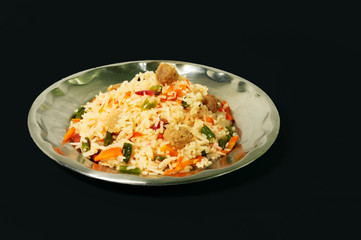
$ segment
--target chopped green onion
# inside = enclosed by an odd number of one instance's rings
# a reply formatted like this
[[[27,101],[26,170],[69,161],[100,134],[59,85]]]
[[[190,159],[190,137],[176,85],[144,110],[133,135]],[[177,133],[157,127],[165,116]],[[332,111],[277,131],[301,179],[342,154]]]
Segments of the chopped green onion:
[[[111,133],[108,131],[107,130],[104,140],[104,146],[108,146],[108,145],[112,144],[113,140],[112,133]]]
[[[210,128],[205,125],[201,128],[201,133],[205,134],[208,140],[213,139],[211,138],[215,138],[215,134],[212,132]]]
[[[119,171],[119,172],[123,173],[134,174],[138,175],[140,174],[140,170],[139,168],[129,169],[128,170],[128,166],[125,166],[121,165]]]
[[[123,153],[124,158],[124,162],[127,163],[128,163],[128,162],[130,158],[132,153],[132,149],[133,145],[129,143],[125,142],[123,145],[122,153]]]

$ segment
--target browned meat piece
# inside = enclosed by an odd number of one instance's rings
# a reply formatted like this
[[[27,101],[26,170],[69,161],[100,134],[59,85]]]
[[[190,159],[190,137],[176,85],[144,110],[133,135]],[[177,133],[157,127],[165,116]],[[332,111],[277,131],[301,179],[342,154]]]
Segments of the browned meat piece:
[[[174,66],[168,64],[162,63],[158,66],[158,67],[156,71],[156,77],[159,82],[163,84],[168,83],[170,83],[178,80],[179,76],[178,72],[177,71]]]
[[[209,94],[205,96],[202,102],[208,107],[208,109],[214,113],[218,111],[221,105],[219,99],[217,99],[214,95],[210,94]]]
[[[182,148],[191,140],[193,135],[192,134],[188,128],[189,127],[181,126],[180,125],[179,130],[177,130],[174,126],[170,125],[169,124],[164,132],[163,136],[165,140],[170,141],[172,145],[173,145],[177,148]]]

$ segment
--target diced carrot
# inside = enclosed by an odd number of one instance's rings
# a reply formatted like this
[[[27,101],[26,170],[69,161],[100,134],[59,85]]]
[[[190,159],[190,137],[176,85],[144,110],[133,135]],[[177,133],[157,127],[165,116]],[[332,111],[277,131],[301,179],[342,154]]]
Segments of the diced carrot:
[[[202,160],[202,156],[199,156],[194,159],[192,159],[182,162],[183,158],[184,157],[180,156],[177,161],[177,164],[175,168],[174,169],[170,169],[164,172],[164,175],[170,175],[174,173],[176,173],[182,170],[186,167],[191,165],[197,163],[197,162]]]
[[[226,119],[233,121],[234,119],[231,113],[229,105],[228,106],[227,101],[223,100],[222,103],[222,108],[218,110],[222,112],[222,110],[223,108],[226,115]],[[227,105],[225,108],[224,105],[225,105],[227,104]]]
[[[186,83],[187,81],[188,85],[191,85],[191,81],[190,83],[189,79],[186,78]]]
[[[125,95],[124,98],[126,99],[130,97],[132,92],[131,91],[127,91],[126,93],[125,91]]]
[[[225,108],[226,118],[227,119],[233,121],[234,119],[230,111],[230,110],[229,106]]]
[[[122,153],[122,149],[118,147],[114,147],[116,148],[112,148],[105,150],[101,151],[98,155],[94,157],[94,161],[97,161],[95,162],[102,160],[118,157],[123,155]]]
[[[185,85],[180,85],[179,87],[183,90],[185,90],[183,91],[187,90],[187,86]]]
[[[211,117],[207,117],[206,120],[206,122],[208,122],[212,124],[214,124],[214,122],[212,118]]]
[[[231,138],[228,143],[228,145],[226,149],[221,152],[225,153],[228,153],[233,149],[237,142],[239,138],[239,136],[235,136],[231,137]]]
[[[63,143],[67,141],[72,137],[76,130],[75,127],[71,127],[66,133],[64,136],[63,141]]]
[[[175,87],[174,85],[170,85],[166,92],[167,93],[173,92]]]
[[[194,164],[201,161],[203,158],[202,156],[199,156],[194,159],[193,160],[193,164]]]
[[[144,135],[140,132],[134,132],[131,138],[135,137],[139,137]]]
[[[170,156],[177,156],[178,154],[177,150],[172,147],[172,146],[168,144],[165,144],[161,146],[160,149],[161,151],[166,152],[168,151]]]
[[[159,133],[159,134],[157,138],[158,139],[164,139],[163,134],[164,133]]]
[[[80,122],[81,119],[77,118],[73,118],[72,121],[72,122],[77,123],[75,122]]]
[[[179,169],[178,171],[175,167],[174,169],[170,169],[164,172],[164,175],[172,175],[170,174],[175,173],[179,171]]]
[[[100,165],[96,163],[94,163],[93,162],[92,169],[95,170],[99,171],[100,169]]]
[[[179,156],[177,162],[178,167],[180,164],[181,166],[181,164],[183,160],[183,156]]]
[[[177,89],[176,91],[175,89],[176,94],[176,98],[184,96],[183,95],[183,91],[181,89]]]

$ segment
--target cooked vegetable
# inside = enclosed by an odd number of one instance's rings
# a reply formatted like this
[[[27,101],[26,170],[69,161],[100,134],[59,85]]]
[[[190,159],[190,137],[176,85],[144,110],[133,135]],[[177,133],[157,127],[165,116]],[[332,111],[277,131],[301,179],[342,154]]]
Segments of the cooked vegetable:
[[[86,112],[85,109],[85,107],[81,106],[83,107],[81,107],[73,114],[72,119],[76,119],[75,118],[79,119],[83,119],[82,115]]]
[[[139,132],[134,132],[132,136],[131,137],[131,138],[136,137],[137,137],[143,136],[143,133]]]
[[[143,96],[143,95],[147,95],[152,96],[156,93],[155,92],[154,90],[143,90],[139,91],[136,91],[135,94]]]
[[[172,147],[171,145],[167,144],[166,144],[160,147],[160,149],[161,151],[166,152],[168,151],[170,156],[177,156],[178,154],[177,150]]]
[[[228,153],[233,149],[237,142],[239,138],[238,136],[233,136],[229,141],[227,148],[221,152]]]
[[[201,152],[202,156],[206,156],[207,154],[205,150],[204,150]]]
[[[233,131],[231,127],[229,126],[226,127],[229,133],[227,134],[232,137],[234,132]]]
[[[224,137],[220,139],[219,139],[218,143],[221,148],[224,149],[229,140],[228,137],[229,136],[226,136]]]
[[[222,147],[223,150],[228,142],[229,142],[233,135],[233,131],[231,127],[229,126],[227,126],[228,134],[224,137],[220,139],[218,143],[220,147]]]
[[[156,130],[160,128],[161,124],[161,122],[163,122],[163,126],[166,124],[168,124],[168,121],[166,119],[162,118],[161,117],[160,122],[159,120],[157,124],[153,124],[150,128],[154,130]]]
[[[127,163],[128,163],[129,160],[131,156],[132,152],[133,145],[129,143],[125,142],[123,146],[123,150],[122,151],[124,158],[124,162]]]
[[[93,158],[94,161],[98,161],[108,159],[117,157],[123,155],[122,153],[122,149],[118,147],[114,147],[116,148],[112,148],[105,150],[103,150],[97,155]]]
[[[81,146],[82,152],[86,152],[90,150],[90,140],[87,136],[85,139],[86,140],[82,142],[82,148]]]
[[[226,119],[233,121],[234,119],[232,116],[230,109],[230,108],[227,103],[224,99],[222,102],[222,106],[224,109],[226,117]],[[224,108],[224,104],[225,105],[227,104],[227,107]]]
[[[157,161],[156,160],[162,161],[166,159],[167,158],[161,155],[156,156],[153,160],[153,161]]]
[[[164,175],[170,175],[174,173],[178,172],[182,170],[186,167],[197,163],[197,162],[201,161],[203,157],[201,156],[195,157],[197,158],[192,159],[182,162],[183,158],[181,155],[178,159],[178,161],[176,167],[174,169],[170,169],[164,172]]]
[[[184,108],[187,108],[189,105],[187,102],[182,100],[182,103],[181,103]]]
[[[113,140],[113,138],[112,133],[111,133],[108,131],[107,130],[104,140],[104,146],[108,146],[108,145],[112,144]]]
[[[78,133],[75,133],[71,136],[71,140],[74,142],[80,142],[81,137]]]
[[[203,127],[201,129],[201,133],[205,134],[208,140],[209,140],[216,137],[215,136],[215,135],[210,128],[205,125],[203,125]]]
[[[140,170],[139,168],[129,169],[128,170],[128,166],[125,166],[121,165],[119,171],[122,173],[134,174],[138,175],[140,174]]]
[[[212,124],[214,124],[214,122],[213,118],[209,117],[207,117],[206,120],[206,122],[208,122]]]
[[[151,90],[155,91],[155,95],[158,95],[162,93],[162,89],[163,89],[162,85],[154,85],[150,87],[150,91]]]
[[[76,130],[75,127],[71,127],[66,133],[64,136],[63,141],[63,143],[67,141],[72,137]]]
[[[157,105],[157,101],[151,102],[147,99],[142,103],[143,104],[139,107],[143,110],[148,110],[155,107]]]

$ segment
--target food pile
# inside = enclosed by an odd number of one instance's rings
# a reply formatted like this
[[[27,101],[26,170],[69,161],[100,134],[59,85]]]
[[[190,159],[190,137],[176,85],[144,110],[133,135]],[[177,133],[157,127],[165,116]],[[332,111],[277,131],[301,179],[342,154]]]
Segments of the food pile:
[[[191,83],[185,76],[180,76],[173,65],[161,63],[155,72],[150,71],[139,73],[130,81],[124,81],[118,84],[109,86],[106,92],[101,92],[90,101],[76,110],[71,118],[69,126],[62,142],[68,142],[85,156],[100,165],[116,169],[122,172],[146,175],[172,175],[176,173],[188,172],[195,169],[202,169],[211,165],[213,161],[228,154],[234,147],[239,139],[234,124],[234,120],[227,102],[209,94],[206,86]]]

